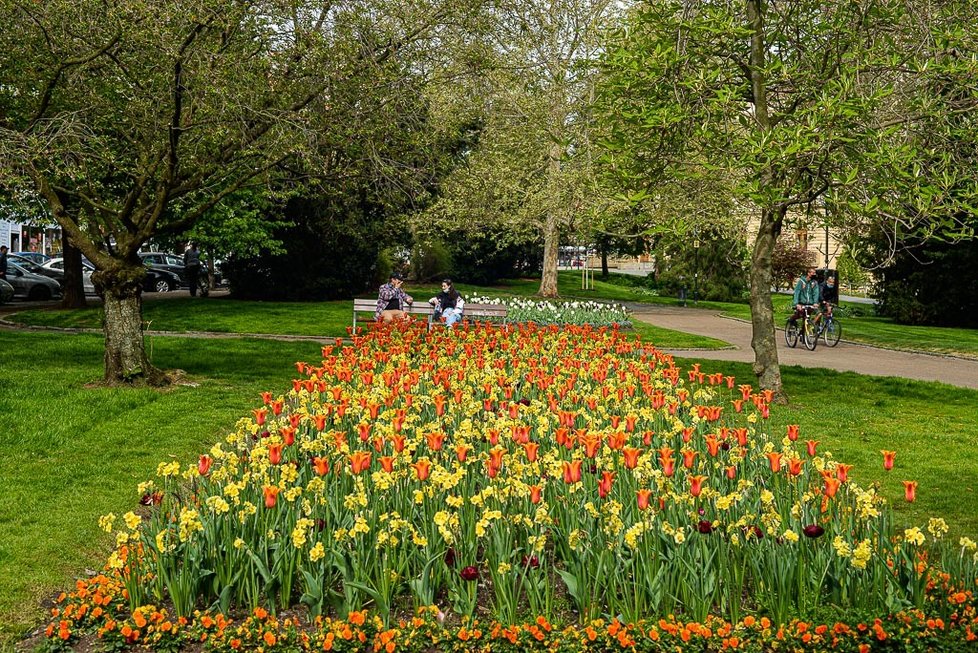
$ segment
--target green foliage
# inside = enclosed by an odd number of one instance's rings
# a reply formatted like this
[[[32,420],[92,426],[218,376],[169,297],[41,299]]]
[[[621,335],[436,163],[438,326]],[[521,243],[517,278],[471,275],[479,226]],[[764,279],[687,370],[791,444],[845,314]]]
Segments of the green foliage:
[[[443,241],[451,257],[452,263],[451,277],[455,280],[476,285],[491,285],[502,279],[508,279],[535,276],[539,274],[543,253],[542,243],[534,239],[524,241],[507,238],[505,227],[491,226],[477,231],[453,231]]]
[[[975,289],[975,278],[971,272],[978,269],[978,239],[963,242],[949,243],[931,241],[912,249],[901,249],[895,252],[890,262],[877,271],[878,280],[874,292],[877,302],[877,312],[902,324],[978,328],[978,293]]]
[[[748,290],[747,276],[744,263],[747,255],[745,244],[738,239],[729,237],[716,229],[698,235],[695,239],[674,237],[661,237],[653,250],[659,265],[659,272],[654,282],[662,295],[676,297],[683,288],[688,298],[692,299],[695,291],[697,300],[722,301],[740,301]],[[700,247],[693,247],[697,241]]]
[[[223,265],[233,296],[249,299],[308,301],[349,297],[373,287],[377,280],[381,251],[396,244],[407,244],[409,234],[403,226],[385,212],[385,207],[363,196],[354,195],[349,197],[325,198],[292,198],[283,209],[282,220],[287,226],[276,231],[274,235],[282,244],[283,252],[275,254],[269,252],[257,257],[233,256]]]
[[[869,275],[858,262],[851,247],[847,245],[842,250],[837,259],[836,265],[839,276],[839,283],[846,288],[861,288],[866,286],[869,281]]]
[[[434,240],[422,243],[416,243],[411,255],[411,278],[421,282],[427,282],[449,276],[452,270],[452,256],[443,242]]]
[[[772,254],[772,274],[775,289],[786,288],[792,288],[796,279],[802,275],[807,269],[815,264],[815,253],[794,244],[787,238],[782,237],[778,241]]]

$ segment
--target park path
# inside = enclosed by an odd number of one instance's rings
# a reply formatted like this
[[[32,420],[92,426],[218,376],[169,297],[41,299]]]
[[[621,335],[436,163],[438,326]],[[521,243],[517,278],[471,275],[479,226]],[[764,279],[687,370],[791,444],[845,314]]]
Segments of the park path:
[[[889,376],[920,380],[941,382],[957,386],[978,389],[978,361],[956,357],[885,349],[843,341],[835,349],[820,343],[814,352],[806,350],[801,343],[793,349],[787,347],[779,330],[777,339],[780,364],[827,368],[842,371],[848,371],[877,376]],[[665,328],[719,339],[731,344],[733,348],[721,350],[692,349],[663,351],[679,356],[753,363],[754,353],[751,347],[752,329],[750,323],[738,319],[722,317],[713,310],[674,306],[639,304],[628,305],[634,318]]]

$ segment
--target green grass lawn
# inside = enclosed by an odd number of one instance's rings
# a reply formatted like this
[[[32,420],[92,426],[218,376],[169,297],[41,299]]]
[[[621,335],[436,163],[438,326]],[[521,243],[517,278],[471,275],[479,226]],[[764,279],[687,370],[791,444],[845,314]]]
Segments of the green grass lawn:
[[[185,297],[156,297],[144,300],[143,317],[150,330],[181,332],[195,331],[336,337],[347,335],[347,329],[352,323],[352,300],[320,302],[267,302],[236,300],[225,296],[200,299]],[[84,309],[62,310],[58,309],[28,310],[13,316],[13,320],[26,325],[101,329],[103,314],[101,307],[94,306]],[[636,320],[633,327],[645,340],[663,348],[677,348],[719,349],[728,345],[722,340],[664,329]],[[460,289],[467,294],[490,294],[494,296],[531,295],[534,291],[528,282],[513,282],[512,287],[521,292],[512,294],[510,285],[500,288],[490,288],[459,285]],[[424,301],[441,289],[434,285],[416,285],[406,288],[418,301]],[[605,283],[609,290],[600,300],[623,299],[611,296],[618,287]]]
[[[185,370],[191,384],[160,391],[85,387],[101,375],[102,342],[99,336],[0,332],[5,371],[0,377],[0,482],[4,495],[0,517],[0,648],[11,645],[22,632],[44,619],[40,602],[70,585],[73,578],[100,566],[112,542],[97,527],[98,516],[112,511],[119,515],[134,508],[136,483],[153,476],[157,463],[175,458],[191,464],[256,404],[260,390],[286,390],[297,360],[318,361],[319,345],[243,339],[153,338],[153,360],[159,367]],[[861,484],[879,482],[882,493],[894,501],[900,519],[915,524],[933,515],[946,516],[954,534],[978,535],[978,500],[975,493],[978,461],[972,454],[978,434],[974,413],[978,392],[938,384],[869,377],[848,373],[783,366],[785,386],[793,403],[773,410],[772,426],[780,431],[788,422],[801,424],[802,438],[821,440],[820,448],[856,465],[851,475]],[[752,382],[749,364],[700,361],[705,371],[721,371]],[[911,506],[903,502],[901,481],[906,479],[920,481],[919,501]],[[898,450],[896,470],[882,471],[880,449]]]
[[[97,527],[98,517],[111,511],[120,515],[136,507],[136,484],[153,476],[158,463],[173,458],[191,462],[259,402],[259,391],[286,389],[295,371],[295,360],[319,360],[320,346],[314,343],[291,343],[238,339],[216,341],[158,337],[154,343],[154,363],[165,368],[185,370],[196,387],[185,385],[166,390],[89,388],[85,385],[100,378],[103,350],[99,336],[0,332],[3,372],[0,385],[0,531],[0,650],[43,617],[39,605],[88,569],[99,569],[111,542]]]

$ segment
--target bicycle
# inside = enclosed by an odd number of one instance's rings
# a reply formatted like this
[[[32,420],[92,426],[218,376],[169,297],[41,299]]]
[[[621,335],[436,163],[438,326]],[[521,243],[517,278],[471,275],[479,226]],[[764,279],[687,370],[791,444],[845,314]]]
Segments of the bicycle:
[[[841,323],[836,319],[834,309],[831,313],[826,311],[822,313],[823,318],[818,323],[818,333],[823,339],[826,345],[831,347],[835,347],[841,339],[842,329]]]
[[[785,323],[784,331],[786,343],[790,348],[794,348],[800,338],[807,349],[811,351],[815,350],[820,335],[817,318],[814,316],[818,314],[815,306],[803,306],[804,316],[800,324],[790,318]]]

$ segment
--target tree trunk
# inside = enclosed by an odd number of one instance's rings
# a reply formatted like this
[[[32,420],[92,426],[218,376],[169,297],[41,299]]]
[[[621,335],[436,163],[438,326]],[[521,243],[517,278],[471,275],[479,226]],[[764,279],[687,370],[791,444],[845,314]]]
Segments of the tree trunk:
[[[558,273],[559,230],[556,217],[552,209],[546,218],[544,236],[544,251],[542,276],[539,295],[543,297],[552,298],[559,297],[557,282]]]
[[[608,259],[608,249],[606,244],[602,244],[600,252],[601,258],[601,269],[602,267],[601,275],[604,280],[609,276]]]
[[[61,308],[83,308],[87,306],[83,282],[82,256],[80,251],[72,244],[66,231],[62,229],[62,245],[64,280],[62,290],[63,294]]]
[[[141,301],[141,267],[134,269],[126,268],[114,277],[100,271],[96,273],[100,278],[96,283],[104,287],[104,318],[105,350],[104,361],[105,367],[104,380],[108,383],[146,383],[150,385],[162,385],[166,383],[166,376],[149,362],[145,349],[142,330]]]
[[[775,211],[770,209],[764,209],[752,254],[750,276],[751,283],[750,296],[751,317],[753,332],[751,341],[755,356],[753,367],[761,388],[774,391],[777,401],[786,400],[783,390],[777,347],[773,308],[770,289],[772,284],[771,261],[773,251],[784,216],[784,210]]]

